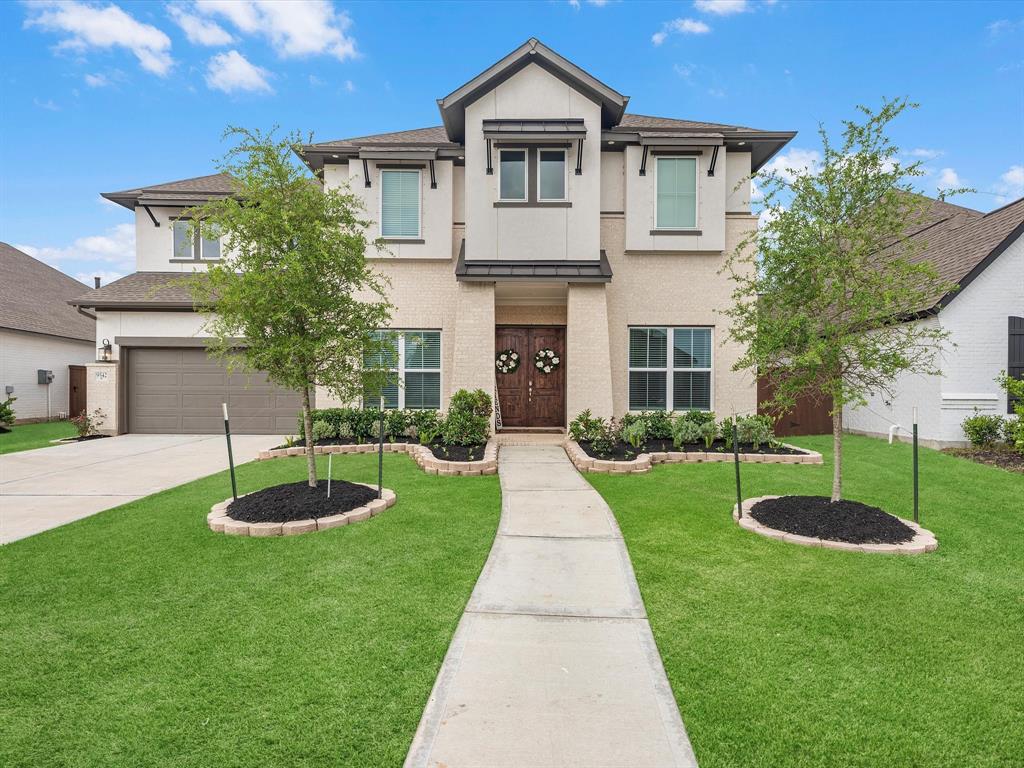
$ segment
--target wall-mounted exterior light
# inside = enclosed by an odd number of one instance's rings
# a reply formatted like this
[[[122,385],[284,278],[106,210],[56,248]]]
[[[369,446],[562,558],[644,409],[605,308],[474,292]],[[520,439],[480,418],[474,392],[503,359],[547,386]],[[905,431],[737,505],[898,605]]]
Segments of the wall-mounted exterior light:
[[[112,359],[112,345],[108,339],[104,338],[101,346],[98,347],[98,353],[97,360],[103,362],[110,362]]]

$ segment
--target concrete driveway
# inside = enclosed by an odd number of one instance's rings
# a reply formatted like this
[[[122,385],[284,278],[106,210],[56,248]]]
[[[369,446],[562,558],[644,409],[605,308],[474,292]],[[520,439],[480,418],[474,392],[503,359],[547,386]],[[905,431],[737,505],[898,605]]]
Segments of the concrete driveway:
[[[228,468],[224,435],[143,435],[139,434],[62,445],[0,456],[0,544],[5,544]],[[259,451],[281,444],[280,435],[237,435],[232,438],[236,465],[255,459]]]

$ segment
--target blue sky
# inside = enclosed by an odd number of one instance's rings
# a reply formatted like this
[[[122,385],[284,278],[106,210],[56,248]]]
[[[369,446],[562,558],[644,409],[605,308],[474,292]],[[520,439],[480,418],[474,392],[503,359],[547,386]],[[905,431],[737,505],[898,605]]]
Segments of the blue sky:
[[[0,236],[85,282],[100,274],[107,280],[134,270],[132,213],[102,200],[98,193],[206,174],[224,149],[219,137],[226,124],[303,130],[322,140],[439,124],[436,101],[533,35],[631,98],[632,112],[801,132],[785,152],[790,163],[809,162],[820,145],[814,131],[820,121],[833,128],[860,103],[877,105],[883,97],[909,96],[922,107],[899,121],[892,135],[909,156],[923,159],[929,172],[922,187],[933,194],[939,186],[972,186],[980,191],[954,200],[987,211],[1024,194],[1024,4],[1017,2],[873,3],[710,0],[679,2],[390,3],[384,4],[307,1],[202,0],[163,1],[0,3]]]

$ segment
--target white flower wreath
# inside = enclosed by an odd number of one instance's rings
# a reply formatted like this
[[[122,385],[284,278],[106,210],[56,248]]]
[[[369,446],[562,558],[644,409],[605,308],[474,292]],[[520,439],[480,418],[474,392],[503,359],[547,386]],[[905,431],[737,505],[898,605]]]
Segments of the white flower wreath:
[[[560,357],[551,348],[546,348],[538,351],[535,356],[534,360],[535,366],[539,371],[545,374],[549,374],[558,368],[560,364]]]
[[[507,349],[498,353],[495,361],[498,372],[505,374],[510,374],[515,372],[518,368],[520,364],[520,354],[511,349]]]

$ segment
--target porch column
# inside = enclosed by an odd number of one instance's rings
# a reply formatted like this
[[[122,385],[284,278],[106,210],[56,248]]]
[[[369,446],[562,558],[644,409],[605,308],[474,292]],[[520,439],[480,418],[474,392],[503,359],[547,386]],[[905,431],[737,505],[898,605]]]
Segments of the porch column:
[[[567,298],[567,381],[567,420],[571,420],[582,411],[589,408],[596,417],[609,418],[613,416],[612,382],[608,318],[605,284],[569,284]]]
[[[121,406],[121,384],[120,380],[121,366],[119,362],[92,362],[86,365],[87,391],[87,411],[90,415],[98,409],[102,411],[102,416],[97,432],[107,435],[116,435],[123,432],[125,426]]]
[[[493,398],[495,385],[495,311],[493,283],[459,282],[456,298],[454,331],[452,341],[452,370],[445,383],[444,407],[446,408],[450,394],[459,389],[482,389]]]

